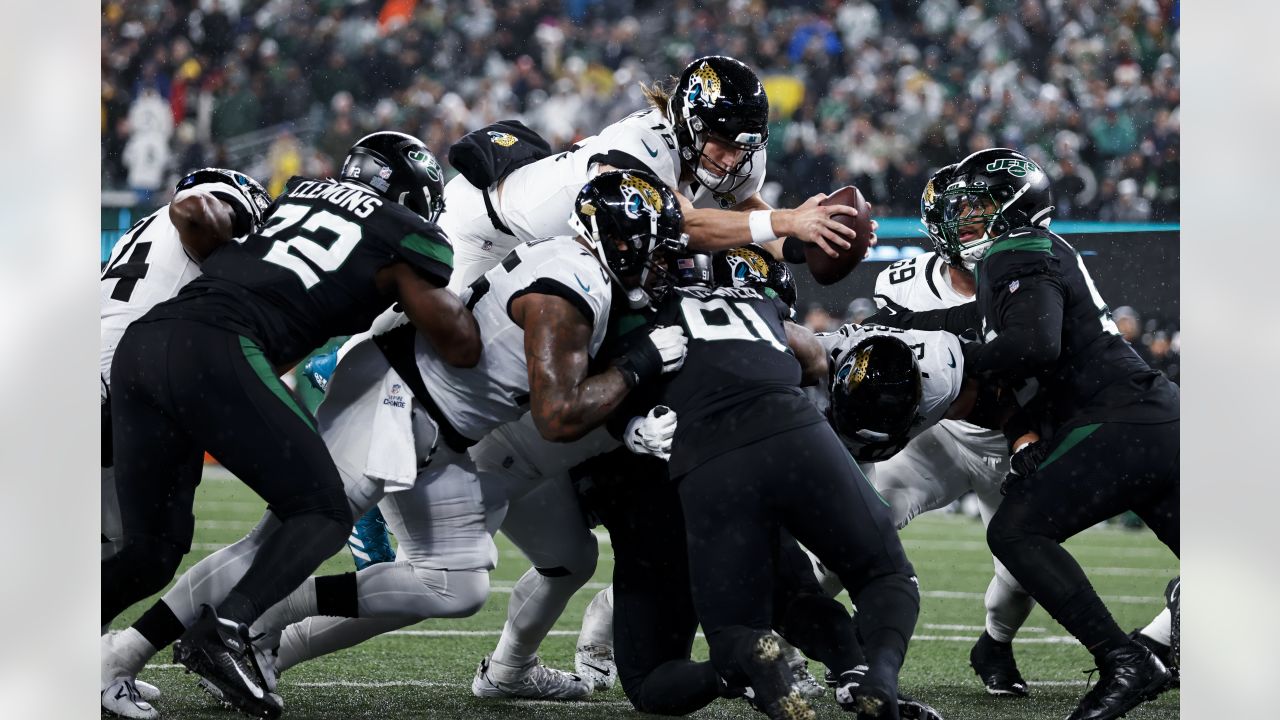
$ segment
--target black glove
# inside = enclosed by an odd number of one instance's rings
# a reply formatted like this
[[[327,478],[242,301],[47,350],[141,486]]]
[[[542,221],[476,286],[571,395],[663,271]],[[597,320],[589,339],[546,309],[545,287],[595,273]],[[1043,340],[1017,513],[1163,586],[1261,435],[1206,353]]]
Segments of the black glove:
[[[613,361],[613,365],[621,372],[628,388],[632,388],[644,381],[656,377],[660,374],[677,370],[682,366],[687,349],[687,340],[682,327],[677,325],[653,329],[631,349]]]
[[[1032,476],[1049,453],[1049,443],[1042,440],[1038,440],[1025,445],[1010,457],[1010,470],[1001,485],[1001,494],[1006,495],[1008,491],[1018,483]]]
[[[884,306],[874,314],[863,320],[862,324],[872,324],[895,328],[910,328],[914,312],[896,303],[884,295],[876,295],[875,299],[883,302]]]

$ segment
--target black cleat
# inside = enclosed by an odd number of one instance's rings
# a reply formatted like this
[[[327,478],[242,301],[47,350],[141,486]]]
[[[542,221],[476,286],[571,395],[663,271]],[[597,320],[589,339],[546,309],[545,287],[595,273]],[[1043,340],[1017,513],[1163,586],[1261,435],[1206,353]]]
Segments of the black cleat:
[[[857,712],[859,720],[899,720],[899,696],[897,692],[895,679],[880,677],[866,665],[860,665],[851,670],[841,673],[835,692],[837,702],[846,712]]]
[[[751,705],[765,714],[772,720],[815,720],[817,714],[795,685],[791,668],[787,665],[777,638],[771,634],[767,633],[758,637],[752,644],[741,664],[751,681],[747,697]]]
[[[1180,681],[1178,668],[1172,663],[1171,654],[1171,648],[1146,635],[1142,634],[1140,630],[1136,629],[1129,634],[1130,639],[1148,649],[1169,671],[1171,675],[1171,680],[1164,690],[1178,687]]]
[[[249,716],[273,719],[279,717],[283,706],[266,688],[266,684],[252,658],[252,646],[249,640],[247,628],[242,624],[219,619],[211,606],[205,604],[198,619],[174,645],[174,660],[211,683],[221,694],[223,700]]]
[[[988,693],[997,696],[1027,697],[1029,693],[1028,685],[1018,670],[1014,656],[1011,643],[1002,643],[994,640],[985,630],[970,651],[970,665],[983,683]]]
[[[1087,693],[1067,720],[1112,720],[1120,717],[1143,702],[1155,698],[1170,681],[1171,675],[1158,658],[1140,644],[1131,643],[1107,653],[1101,663],[1101,675],[1097,684]]]
[[[1180,577],[1175,577],[1170,581],[1165,590],[1166,606],[1172,614],[1170,656],[1171,664],[1166,664],[1171,668],[1180,667]]]
[[[898,698],[898,709],[901,720],[944,720],[940,713],[929,705],[899,693]]]

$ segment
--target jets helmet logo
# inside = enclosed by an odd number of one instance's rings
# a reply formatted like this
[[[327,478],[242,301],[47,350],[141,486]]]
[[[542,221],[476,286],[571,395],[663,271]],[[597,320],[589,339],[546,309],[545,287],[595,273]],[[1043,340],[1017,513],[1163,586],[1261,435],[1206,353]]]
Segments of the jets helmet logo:
[[[504,133],[495,131],[488,131],[491,142],[505,148],[510,147],[515,144],[518,140],[515,136],[508,133]]]
[[[638,219],[643,214],[648,214],[655,217],[660,214],[663,208],[663,202],[660,194],[654,187],[644,180],[628,173],[621,183],[620,189],[623,195],[625,211],[629,218]]]
[[[690,104],[697,103],[711,108],[720,99],[721,91],[721,80],[708,63],[703,62],[700,67],[691,74],[687,91],[686,99]]]
[[[987,172],[996,172],[1004,170],[1014,177],[1022,177],[1042,171],[1033,161],[1013,158],[1005,158],[990,162],[986,166]]]
[[[726,260],[735,286],[740,286],[748,284],[764,284],[768,277],[768,267],[764,259],[757,253],[741,248],[733,248],[726,253]]]

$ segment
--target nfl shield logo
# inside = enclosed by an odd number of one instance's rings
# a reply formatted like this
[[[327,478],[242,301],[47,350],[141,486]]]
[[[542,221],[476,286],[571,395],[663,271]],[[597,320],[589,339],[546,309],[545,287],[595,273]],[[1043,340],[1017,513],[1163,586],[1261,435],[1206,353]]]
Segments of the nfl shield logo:
[[[1013,280],[1008,287],[1009,292],[1012,293],[1016,292],[1020,286],[1020,280]]]

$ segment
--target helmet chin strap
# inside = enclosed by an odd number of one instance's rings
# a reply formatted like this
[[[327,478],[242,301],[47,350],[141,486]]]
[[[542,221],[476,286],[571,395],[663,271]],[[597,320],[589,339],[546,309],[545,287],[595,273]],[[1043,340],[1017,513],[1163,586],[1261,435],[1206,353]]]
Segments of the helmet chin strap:
[[[580,237],[586,240],[589,248],[613,283],[626,294],[630,308],[634,310],[645,308],[651,304],[651,300],[648,294],[641,288],[627,288],[621,281],[610,266],[604,254],[602,245],[598,238],[598,225],[595,218],[591,217],[591,225],[589,229],[581,221],[577,214],[573,212],[568,221],[569,226],[576,231]],[[642,285],[648,271],[647,266],[642,275]]]

